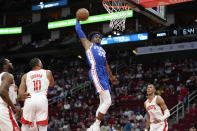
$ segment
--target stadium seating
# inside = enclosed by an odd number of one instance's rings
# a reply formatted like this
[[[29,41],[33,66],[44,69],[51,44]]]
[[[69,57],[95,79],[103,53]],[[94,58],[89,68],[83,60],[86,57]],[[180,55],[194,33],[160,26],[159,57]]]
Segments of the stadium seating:
[[[177,124],[174,124],[170,130],[174,130],[183,131],[187,130],[191,127],[193,126],[191,125],[196,125],[197,123],[197,116],[196,118],[197,114],[197,107],[193,107],[195,108],[191,108],[189,112],[190,113],[188,113],[183,117],[185,118],[180,119]]]

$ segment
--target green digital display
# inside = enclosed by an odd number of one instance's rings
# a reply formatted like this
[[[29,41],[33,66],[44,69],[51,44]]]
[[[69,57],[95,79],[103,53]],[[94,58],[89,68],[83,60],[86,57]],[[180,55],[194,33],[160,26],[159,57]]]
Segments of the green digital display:
[[[63,27],[74,26],[76,22],[76,18],[72,19],[64,20],[59,21],[51,22],[48,23],[48,29],[62,28]],[[88,20],[84,21],[79,22],[82,24],[94,23],[98,22],[107,21],[111,19],[111,18],[110,14],[106,13],[107,14],[102,14],[93,16],[89,16]],[[127,18],[129,17],[133,17],[133,10],[128,10],[130,11],[125,11],[113,13],[112,15],[116,15],[116,18],[119,19],[124,17],[124,16],[126,12],[126,16]],[[122,14],[124,15],[121,15]],[[118,16],[120,17],[117,17]]]
[[[9,34],[18,34],[22,33],[22,27],[12,27],[10,28],[0,28],[0,35]]]

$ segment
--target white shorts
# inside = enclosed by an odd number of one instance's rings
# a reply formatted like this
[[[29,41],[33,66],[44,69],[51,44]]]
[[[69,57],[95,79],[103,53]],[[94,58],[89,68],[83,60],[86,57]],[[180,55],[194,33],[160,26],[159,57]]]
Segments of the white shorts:
[[[48,125],[48,100],[46,96],[44,95],[37,94],[33,94],[33,96],[31,93],[31,98],[26,99],[24,104],[22,116],[21,121],[22,125],[23,124],[33,125],[36,122],[37,125]]]
[[[20,131],[20,129],[15,119],[15,116],[14,116],[12,111],[10,107],[4,104],[0,104],[0,131]]]
[[[157,124],[151,123],[150,126],[150,131],[167,131],[168,129],[168,125],[166,121],[165,122],[161,122]]]

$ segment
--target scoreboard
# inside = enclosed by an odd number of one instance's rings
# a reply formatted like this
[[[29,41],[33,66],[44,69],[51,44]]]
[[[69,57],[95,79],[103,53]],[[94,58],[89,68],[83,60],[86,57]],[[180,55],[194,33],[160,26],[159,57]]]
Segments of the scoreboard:
[[[149,35],[150,39],[153,38],[163,38],[161,37],[165,38],[163,37],[179,36],[187,36],[197,34],[197,28],[193,27],[187,27],[189,28],[184,28],[176,29],[168,30],[159,32],[151,33]]]

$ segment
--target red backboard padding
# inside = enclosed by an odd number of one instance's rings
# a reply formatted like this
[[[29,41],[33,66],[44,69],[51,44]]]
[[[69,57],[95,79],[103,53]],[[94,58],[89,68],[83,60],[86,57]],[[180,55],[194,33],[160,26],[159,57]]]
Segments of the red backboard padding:
[[[185,2],[194,1],[192,0],[139,0],[140,5],[141,5],[146,8],[150,8],[155,7],[168,5],[180,3]]]

